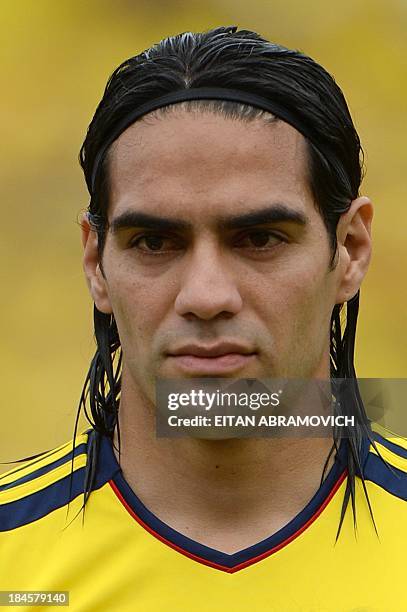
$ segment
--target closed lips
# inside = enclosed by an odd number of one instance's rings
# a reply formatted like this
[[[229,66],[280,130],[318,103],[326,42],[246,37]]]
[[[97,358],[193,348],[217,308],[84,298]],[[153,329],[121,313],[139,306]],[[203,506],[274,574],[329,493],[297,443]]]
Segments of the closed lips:
[[[250,355],[256,352],[245,346],[232,343],[223,343],[211,347],[200,345],[186,345],[170,352],[169,355],[174,356],[191,355],[191,356],[212,358],[230,354],[237,354]]]

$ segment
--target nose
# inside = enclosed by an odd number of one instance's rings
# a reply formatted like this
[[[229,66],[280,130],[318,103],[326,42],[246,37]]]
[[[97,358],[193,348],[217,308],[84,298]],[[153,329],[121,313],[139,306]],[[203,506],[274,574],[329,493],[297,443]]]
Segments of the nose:
[[[203,320],[209,320],[221,315],[229,317],[235,315],[241,310],[243,302],[231,268],[231,264],[226,255],[219,252],[219,248],[215,245],[198,245],[192,253],[180,280],[180,289],[175,302],[175,311],[182,317],[196,317]]]

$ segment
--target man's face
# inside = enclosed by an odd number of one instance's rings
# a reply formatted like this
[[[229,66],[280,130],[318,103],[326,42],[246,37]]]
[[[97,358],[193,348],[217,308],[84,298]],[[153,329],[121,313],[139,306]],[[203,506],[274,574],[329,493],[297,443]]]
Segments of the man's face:
[[[171,378],[212,376],[248,378],[293,377],[303,378],[329,376],[329,336],[331,312],[337,300],[339,278],[337,269],[330,271],[331,253],[326,229],[310,193],[305,140],[299,132],[281,120],[269,125],[262,119],[246,122],[224,118],[211,113],[193,113],[178,109],[158,118],[150,116],[127,129],[112,147],[109,158],[110,204],[108,217],[111,228],[107,234],[102,263],[106,296],[95,303],[102,311],[114,313],[123,349],[124,369],[132,385],[148,397],[154,397],[155,377]]]

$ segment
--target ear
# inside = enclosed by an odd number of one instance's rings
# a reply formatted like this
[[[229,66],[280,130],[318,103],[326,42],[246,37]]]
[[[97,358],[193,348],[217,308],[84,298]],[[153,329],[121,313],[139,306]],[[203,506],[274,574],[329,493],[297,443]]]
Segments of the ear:
[[[341,304],[352,298],[358,291],[369,266],[371,255],[371,224],[373,216],[373,205],[368,197],[363,196],[353,200],[348,211],[341,216],[337,228],[337,237],[339,257],[338,263],[339,281],[336,298],[336,303]]]
[[[98,253],[98,238],[97,233],[90,225],[87,214],[84,213],[81,220],[81,237],[84,250],[83,263],[83,267],[88,287],[95,305],[100,312],[107,314],[112,314],[112,309],[108,293],[108,289],[107,282],[102,271]]]

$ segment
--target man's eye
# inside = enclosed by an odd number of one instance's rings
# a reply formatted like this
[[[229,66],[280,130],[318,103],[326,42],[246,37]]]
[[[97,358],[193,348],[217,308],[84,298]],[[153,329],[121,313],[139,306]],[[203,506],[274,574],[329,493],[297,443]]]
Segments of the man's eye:
[[[241,237],[238,241],[238,246],[245,248],[253,248],[257,249],[268,248],[280,243],[284,239],[276,233],[265,230],[257,230],[248,233]]]
[[[150,234],[148,235],[144,234],[131,241],[130,246],[131,248],[135,248],[146,253],[153,252],[159,253],[176,249],[177,247],[174,240],[168,237],[162,236],[158,234]]]

